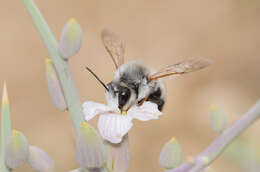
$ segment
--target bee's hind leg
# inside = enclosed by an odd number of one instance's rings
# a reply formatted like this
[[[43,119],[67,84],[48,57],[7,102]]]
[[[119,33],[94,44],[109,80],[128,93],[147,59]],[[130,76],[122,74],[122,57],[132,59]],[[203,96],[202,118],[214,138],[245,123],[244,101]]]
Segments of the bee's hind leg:
[[[150,97],[152,96],[148,97],[147,101],[150,101],[158,105],[158,108],[161,112],[164,105],[165,101],[163,99],[156,97]]]

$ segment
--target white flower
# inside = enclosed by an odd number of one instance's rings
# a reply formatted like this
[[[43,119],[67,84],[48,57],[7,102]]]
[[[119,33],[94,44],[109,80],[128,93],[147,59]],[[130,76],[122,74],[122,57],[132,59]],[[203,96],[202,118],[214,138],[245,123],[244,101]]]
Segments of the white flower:
[[[133,123],[132,124],[132,119],[137,119],[142,121],[146,121],[156,119],[162,114],[158,109],[158,108],[157,104],[148,101],[144,102],[140,107],[136,105],[130,108],[126,113],[127,114],[120,114],[120,113],[119,109],[113,109],[109,106],[91,101],[88,101],[83,104],[83,112],[87,121],[91,119],[97,115],[100,115],[98,121],[98,128],[100,133],[102,137],[112,143],[119,143],[122,141],[122,137],[127,134],[132,127]]]

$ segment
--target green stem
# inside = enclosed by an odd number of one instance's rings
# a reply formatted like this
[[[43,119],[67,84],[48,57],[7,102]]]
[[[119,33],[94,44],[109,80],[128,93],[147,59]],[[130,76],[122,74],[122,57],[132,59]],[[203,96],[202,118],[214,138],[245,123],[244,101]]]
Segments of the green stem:
[[[42,16],[39,10],[36,5],[35,5],[33,0],[23,0],[25,6],[27,10],[31,16],[35,25],[38,30],[49,53],[54,64],[64,92],[65,100],[68,106],[68,110],[74,125],[74,127],[78,133],[80,125],[84,120],[80,100],[75,86],[68,62],[62,59],[59,54],[58,50],[58,46],[57,42],[48,25]]]
[[[1,150],[0,167],[0,171],[3,172],[10,172],[11,170],[12,169],[8,169],[5,164],[5,151],[7,139],[11,131],[10,111],[10,110],[7,93],[6,86],[6,84],[4,84],[3,95],[2,101],[1,118]]]

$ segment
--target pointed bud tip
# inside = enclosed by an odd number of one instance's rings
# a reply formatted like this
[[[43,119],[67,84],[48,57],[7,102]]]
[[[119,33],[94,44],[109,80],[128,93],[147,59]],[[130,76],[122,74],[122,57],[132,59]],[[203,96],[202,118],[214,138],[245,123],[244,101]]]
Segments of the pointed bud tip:
[[[6,81],[4,81],[3,91],[2,104],[4,105],[8,105],[9,103],[7,89]]]
[[[70,18],[69,23],[71,25],[77,22],[75,19],[76,18]]]
[[[170,142],[175,143],[176,142],[176,138],[174,137],[172,137],[170,141]]]
[[[88,125],[88,123],[86,122],[82,122],[81,127],[87,127]]]
[[[217,110],[218,108],[218,106],[214,104],[213,103],[210,107],[210,112],[213,112]]]
[[[50,58],[46,58],[45,61],[46,66],[48,64],[53,64],[53,62]]]
[[[80,126],[80,131],[82,136],[87,137],[91,136],[96,134],[95,130],[91,125],[86,122],[82,122]]]
[[[12,130],[12,136],[17,137],[19,135],[19,131],[15,130]]]

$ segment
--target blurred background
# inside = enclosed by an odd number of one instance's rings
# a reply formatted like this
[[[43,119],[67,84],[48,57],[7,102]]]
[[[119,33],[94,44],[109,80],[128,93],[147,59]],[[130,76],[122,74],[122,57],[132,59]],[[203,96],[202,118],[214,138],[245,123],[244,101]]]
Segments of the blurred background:
[[[97,1],[83,0],[35,0],[42,13],[58,40],[60,33],[65,23],[73,16],[80,23],[83,31],[83,45],[79,53],[70,60],[71,69],[82,101],[91,100],[105,103],[104,90],[90,74],[83,68],[88,65],[107,83],[112,80],[115,69],[112,61],[103,46],[100,37],[100,33],[103,28],[107,28],[119,34],[126,43],[126,60],[139,60],[156,69],[169,65],[190,57],[203,57],[211,59],[213,63],[209,68],[174,79],[164,81],[167,87],[167,100],[164,110],[164,115],[158,120],[146,122],[134,121],[134,126],[130,132],[131,162],[129,172],[139,171],[148,172],[163,171],[158,162],[159,154],[163,145],[173,136],[178,140],[182,147],[184,162],[188,156],[194,156],[206,148],[217,135],[210,127],[209,108],[211,104],[215,104],[226,112],[229,125],[241,117],[257,100],[260,96],[260,49],[260,0],[254,0],[247,1],[241,0],[199,0],[195,1],[177,0],[124,0]],[[51,101],[46,84],[44,59],[49,56],[40,37],[23,5],[22,0],[10,1],[1,0],[0,15],[0,43],[1,47],[0,66],[0,84],[2,89],[3,81],[7,81],[11,109],[12,127],[21,131],[26,135],[31,144],[39,146],[49,154],[55,162],[56,170],[60,172],[71,170],[78,167],[75,157],[75,135],[71,120],[68,114],[56,110]],[[236,172],[248,171],[244,165],[231,156],[222,155],[211,166],[215,171]],[[259,136],[260,122],[257,122],[243,133],[242,139],[246,146],[260,155],[259,147],[260,143]],[[29,172],[34,171],[27,165],[13,172]],[[91,121],[91,124],[96,125],[96,119]]]

